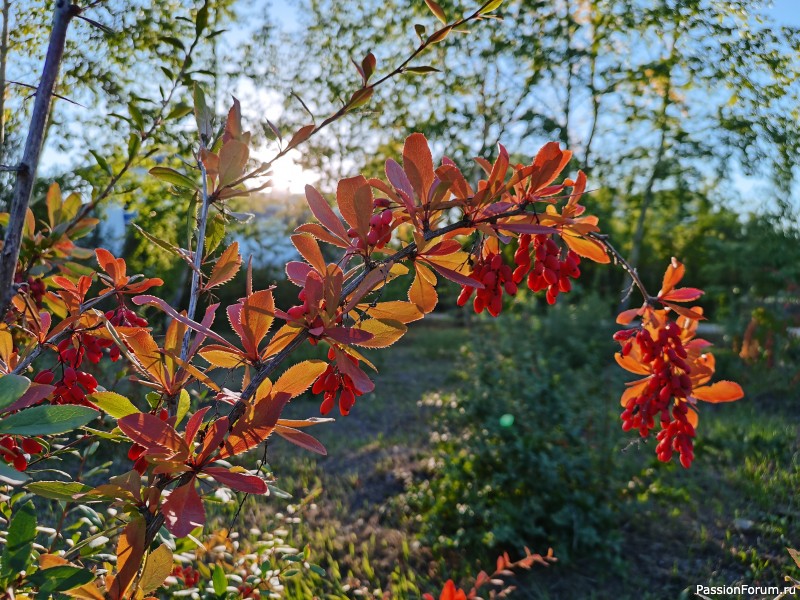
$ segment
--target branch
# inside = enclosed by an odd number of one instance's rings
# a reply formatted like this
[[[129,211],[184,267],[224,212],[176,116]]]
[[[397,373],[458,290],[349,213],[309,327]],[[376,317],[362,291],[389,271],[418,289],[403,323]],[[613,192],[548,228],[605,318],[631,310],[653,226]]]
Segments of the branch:
[[[53,26],[40,82],[37,91],[23,155],[17,174],[10,211],[9,223],[5,235],[4,245],[0,254],[0,315],[5,315],[14,294],[13,282],[19,256],[23,228],[38,167],[54,89],[63,56],[67,31],[71,19],[79,14],[80,9],[66,0],[57,0],[55,6]]]
[[[609,255],[613,258],[615,263],[621,266],[628,274],[631,278],[634,285],[638,288],[642,295],[646,304],[653,305],[658,301],[656,297],[649,294],[637,272],[636,268],[632,266],[612,244],[608,240],[608,236],[604,234],[600,234],[593,232],[588,235],[603,245]]]

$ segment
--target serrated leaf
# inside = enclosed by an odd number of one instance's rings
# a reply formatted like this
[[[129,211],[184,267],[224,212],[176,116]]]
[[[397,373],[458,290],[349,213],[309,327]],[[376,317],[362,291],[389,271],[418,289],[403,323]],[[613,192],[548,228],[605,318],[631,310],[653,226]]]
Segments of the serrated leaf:
[[[91,490],[91,486],[86,485],[78,482],[50,481],[37,481],[29,483],[25,486],[28,491],[38,496],[49,499],[64,501],[72,501],[75,495],[85,493]]]
[[[132,403],[129,399],[117,393],[108,391],[96,392],[88,396],[89,400],[99,407],[102,410],[111,416],[117,419],[140,412]]]
[[[140,580],[139,586],[143,593],[147,594],[155,590],[163,584],[165,579],[170,575],[173,567],[173,555],[171,549],[165,544],[161,544],[157,549],[150,553],[145,563]]]
[[[238,250],[239,249],[238,242],[233,242],[222,254],[217,261],[205,286],[205,289],[210,289],[228,282],[235,276],[241,266],[242,260]]]
[[[224,217],[220,214],[216,214],[208,223],[206,232],[205,243],[205,248],[206,254],[211,254],[225,238],[226,228],[226,223]]]
[[[0,420],[0,433],[12,435],[33,436],[61,434],[74,430],[88,423],[100,414],[95,410],[84,406],[64,405],[46,405],[29,408]]]

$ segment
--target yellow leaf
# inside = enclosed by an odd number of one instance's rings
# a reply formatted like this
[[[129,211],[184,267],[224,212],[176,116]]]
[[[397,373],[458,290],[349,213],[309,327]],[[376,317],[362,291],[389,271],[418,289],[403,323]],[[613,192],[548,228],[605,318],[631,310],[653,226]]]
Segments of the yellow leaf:
[[[146,594],[160,587],[171,572],[173,567],[173,557],[172,552],[164,543],[155,550],[151,552],[146,561],[140,580],[139,587],[142,592]]]
[[[562,238],[572,250],[582,257],[587,258],[596,262],[605,264],[610,262],[610,258],[601,244],[593,240],[569,235],[563,235]]]
[[[371,333],[373,337],[367,341],[361,342],[356,342],[357,345],[370,348],[384,348],[392,345],[406,333],[407,327],[399,321],[372,318],[361,322],[356,328]]]
[[[402,301],[389,301],[387,302],[381,302],[372,307],[370,304],[361,304],[356,307],[367,313],[371,317],[377,319],[389,319],[405,323],[409,323],[420,319],[424,316],[416,305],[410,302]]]
[[[438,296],[433,284],[425,277],[425,271],[432,276],[427,268],[417,265],[417,270],[416,275],[408,294],[409,300],[414,304],[425,314],[429,313],[433,311],[438,301]]]

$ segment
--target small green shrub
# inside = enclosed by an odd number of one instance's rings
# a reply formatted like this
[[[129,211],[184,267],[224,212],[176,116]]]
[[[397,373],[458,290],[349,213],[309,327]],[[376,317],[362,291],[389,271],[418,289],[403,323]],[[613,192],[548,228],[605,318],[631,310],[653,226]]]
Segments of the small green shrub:
[[[461,371],[465,382],[460,393],[449,398],[433,397],[428,401],[449,405],[436,427],[436,456],[430,461],[429,478],[415,484],[406,497],[410,514],[417,513],[425,541],[444,554],[454,550],[466,556],[487,558],[498,549],[521,550],[523,546],[540,549],[552,545],[561,560],[602,546],[607,553],[614,540],[613,502],[616,488],[611,447],[618,430],[616,410],[619,387],[608,382],[599,357],[608,355],[612,323],[598,324],[597,311],[590,303],[588,307],[558,306],[545,319],[521,314],[487,330],[464,354]],[[530,331],[526,339],[509,332]]]

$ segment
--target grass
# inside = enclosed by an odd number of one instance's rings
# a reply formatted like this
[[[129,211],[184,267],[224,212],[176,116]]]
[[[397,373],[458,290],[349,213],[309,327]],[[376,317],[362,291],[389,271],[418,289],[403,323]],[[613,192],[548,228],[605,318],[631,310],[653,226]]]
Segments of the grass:
[[[702,406],[696,449],[697,459],[690,470],[656,462],[652,446],[619,432],[627,451],[608,456],[619,482],[617,510],[619,530],[608,534],[622,541],[616,549],[533,571],[519,578],[513,598],[693,598],[695,585],[783,585],[784,575],[800,576],[785,547],[800,546],[800,530],[796,492],[800,484],[800,433],[795,394],[783,392],[778,398],[765,393],[730,405]],[[278,439],[270,447],[271,465],[280,487],[292,494],[293,499],[246,503],[242,525],[262,527],[278,518],[287,529],[287,542],[297,547],[310,546],[311,560],[325,569],[325,577],[304,570],[286,582],[287,598],[370,598],[392,591],[392,598],[416,598],[441,586],[453,566],[416,540],[416,522],[402,511],[403,494],[409,482],[422,476],[431,450],[431,435],[436,429],[436,402],[421,402],[456,392],[459,384],[453,376],[455,349],[480,335],[480,331],[437,322],[417,325],[391,351],[377,355],[376,392],[359,399],[351,415],[313,431],[328,449],[328,457],[315,457]],[[307,416],[317,411],[316,400],[299,399],[289,407],[290,415]],[[596,399],[615,408],[619,390],[610,388],[608,397]],[[462,566],[476,564],[472,557],[459,557]],[[612,415],[610,427],[619,427]]]

